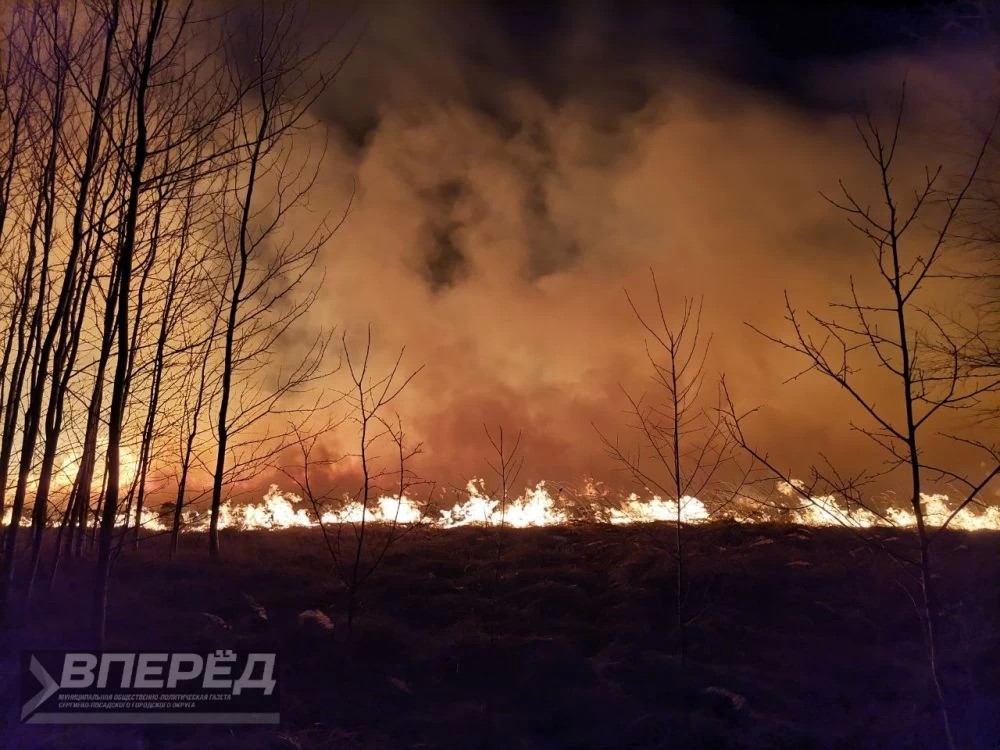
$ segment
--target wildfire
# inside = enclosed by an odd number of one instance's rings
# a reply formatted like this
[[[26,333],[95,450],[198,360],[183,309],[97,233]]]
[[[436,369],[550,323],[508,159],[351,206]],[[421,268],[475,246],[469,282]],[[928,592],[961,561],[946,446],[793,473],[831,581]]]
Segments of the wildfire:
[[[847,508],[832,495],[807,497],[804,506],[790,511],[790,520],[803,525],[816,526],[846,525],[861,528],[884,527],[913,527],[917,525],[916,515],[912,510],[893,507],[887,508],[881,515],[863,508]],[[975,511],[968,506],[957,513],[949,523],[954,510],[949,506],[950,498],[944,494],[921,494],[925,524],[938,528],[947,522],[949,527],[967,531],[1000,530],[1000,506],[989,506]],[[794,494],[795,490],[780,484],[778,490],[786,495]]]
[[[52,475],[51,489],[56,491],[70,489],[73,485],[81,466],[82,458],[74,451],[69,451],[58,456]],[[132,449],[124,447],[120,450],[119,463],[119,486],[123,489],[128,489],[138,475],[140,458]],[[103,482],[103,463],[99,464],[92,481],[95,486],[100,486]],[[34,491],[38,488],[38,476],[32,476],[29,481],[29,485]],[[102,454],[107,448],[99,443],[98,455]]]
[[[557,508],[555,499],[549,494],[543,481],[520,497],[506,503],[499,499],[491,498],[484,492],[482,480],[473,479],[466,484],[467,500],[441,512],[435,523],[445,528],[451,528],[475,524],[495,526],[503,524],[515,528],[564,524],[569,520],[566,512]]]
[[[680,508],[675,500],[664,500],[658,497],[645,500],[633,493],[619,507],[608,509],[609,521],[614,524],[627,524],[660,521],[677,521],[679,511],[681,523],[694,523],[708,520],[710,516],[708,509],[698,498],[687,496],[681,497]]]
[[[73,486],[80,468],[81,458],[74,452],[68,452],[58,457],[52,476],[50,488],[50,500],[57,500],[65,496]],[[135,452],[127,448],[122,448],[120,456],[120,475],[119,486],[122,491],[127,491],[136,479],[139,469],[139,457]],[[10,500],[9,490],[4,496],[4,509],[1,526],[6,527],[11,523],[12,511],[8,504]],[[142,512],[142,520],[147,528],[160,528],[158,514]],[[37,493],[40,479],[32,474],[28,480],[28,487],[31,493]],[[92,486],[99,487],[105,482],[102,470],[97,470],[92,480]],[[26,527],[31,525],[31,512],[22,514],[19,526]],[[119,526],[126,524],[122,514],[117,521]]]
[[[520,496],[503,500],[487,492],[481,479],[469,480],[459,499],[448,507],[433,507],[408,496],[381,495],[365,503],[347,497],[338,508],[321,508],[319,516],[312,504],[296,494],[272,485],[259,503],[224,503],[220,510],[219,528],[245,530],[273,530],[366,523],[377,524],[423,525],[444,530],[472,525],[517,528],[552,526],[578,522],[590,522],[620,525],[678,521],[689,524],[726,520],[742,523],[783,522],[807,526],[848,526],[858,528],[903,528],[916,526],[916,515],[909,509],[890,507],[880,513],[848,506],[834,495],[806,495],[802,484],[779,483],[776,488],[784,503],[761,505],[749,497],[714,512],[698,497],[683,496],[679,502],[654,495],[645,499],[634,493],[615,499],[588,482],[578,497],[565,498],[561,489],[554,496],[544,481],[526,489]],[[926,494],[922,498],[925,522],[934,528],[944,525],[963,531],[1000,530],[1000,506],[966,507],[956,513],[947,494]],[[173,514],[143,508],[139,524],[148,531],[167,531]],[[206,531],[210,515],[202,508],[183,512],[183,531]],[[131,481],[130,457],[123,456],[123,488]],[[126,520],[123,514],[118,518],[118,526],[132,526],[135,519]],[[31,525],[30,511],[22,516],[21,525]],[[10,509],[6,507],[2,525],[10,524]]]
[[[446,508],[430,509],[411,497],[386,495],[373,499],[366,507],[357,500],[348,500],[338,509],[323,510],[320,517],[306,500],[273,484],[259,503],[223,504],[219,527],[245,530],[303,528],[362,522],[377,524],[421,524],[443,530],[471,525],[518,528],[560,525],[576,521],[606,522],[617,525],[677,521],[694,524],[717,520],[728,520],[744,523],[783,521],[807,526],[910,527],[917,525],[913,511],[891,507],[880,514],[865,509],[849,508],[833,495],[804,497],[796,506],[767,515],[748,512],[746,503],[714,513],[698,498],[685,496],[680,502],[655,496],[643,499],[634,493],[617,501],[584,492],[582,503],[566,503],[558,492],[554,497],[544,481],[505,502],[486,493],[482,481],[473,478],[464,489],[465,498]],[[965,507],[950,522],[948,527],[967,531],[1000,530],[1000,507],[991,506],[981,510]],[[947,494],[923,495],[925,518],[930,526],[942,526],[952,514]],[[208,521],[206,513],[186,513],[186,530],[205,530]],[[143,524],[147,529],[163,529],[163,521],[153,513],[144,513]],[[799,493],[792,487],[779,484],[777,490],[792,502]]]

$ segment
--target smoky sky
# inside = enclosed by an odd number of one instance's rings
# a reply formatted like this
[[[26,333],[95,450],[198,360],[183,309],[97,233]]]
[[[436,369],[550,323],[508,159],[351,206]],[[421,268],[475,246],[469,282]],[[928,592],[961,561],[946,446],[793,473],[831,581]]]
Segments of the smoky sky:
[[[337,111],[333,119],[359,142],[377,125],[379,105],[406,80],[416,89],[431,85],[442,98],[461,92],[469,104],[508,127],[517,128],[497,89],[514,80],[529,86],[551,102],[592,98],[617,115],[642,108],[670,70],[697,73],[765,94],[777,95],[806,110],[856,110],[865,105],[860,87],[827,89],[815,87],[812,74],[824,65],[889,55],[919,54],[939,44],[955,48],[983,45],[986,29],[962,3],[948,8],[917,2],[712,3],[555,1],[544,3],[498,0],[491,2],[439,3],[373,2],[360,11],[333,13],[322,3],[310,12],[325,34],[353,38],[359,28],[365,28],[367,48],[378,57],[353,65],[344,77],[354,79],[349,112]],[[996,10],[988,3],[975,5],[980,12]]]
[[[981,31],[955,15],[909,3],[780,3],[776,4],[500,2],[379,2],[345,9],[316,4],[304,17],[305,34],[320,39],[337,35],[325,54],[333,61],[357,43],[315,112],[328,151],[310,204],[336,213],[352,202],[346,222],[324,251],[325,278],[312,322],[337,325],[357,341],[370,322],[383,364],[406,346],[404,362],[424,368],[397,405],[411,438],[425,442],[420,470],[442,481],[456,482],[487,471],[484,423],[524,432],[525,481],[576,482],[587,476],[628,484],[602,450],[595,428],[629,439],[621,387],[638,394],[650,388],[642,332],[624,298],[625,287],[648,311],[650,270],[655,271],[671,312],[685,296],[704,297],[705,327],[713,332],[710,377],[722,372],[743,405],[762,407],[753,430],[788,467],[803,467],[820,452],[864,465],[848,426],[849,403],[819,380],[786,381],[800,364],[748,330],[746,322],[781,333],[784,290],[803,306],[822,308],[843,293],[868,256],[863,244],[821,195],[843,180],[865,195],[873,176],[856,136],[854,116],[891,117],[905,79],[908,93],[904,152],[897,169],[899,185],[918,179],[927,162],[960,172],[988,104],[980,92],[996,75]],[[350,437],[340,432],[326,437],[331,452],[349,451]]]

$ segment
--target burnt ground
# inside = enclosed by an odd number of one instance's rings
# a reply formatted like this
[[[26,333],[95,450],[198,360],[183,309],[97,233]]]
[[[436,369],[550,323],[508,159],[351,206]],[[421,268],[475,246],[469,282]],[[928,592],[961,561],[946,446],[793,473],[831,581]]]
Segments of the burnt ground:
[[[584,526],[506,531],[500,577],[496,576],[496,530],[471,528],[413,533],[393,547],[362,593],[362,613],[349,643],[344,622],[344,589],[334,576],[318,531],[227,532],[222,563],[208,563],[203,535],[186,535],[181,556],[166,560],[166,539],[154,538],[116,562],[108,649],[278,649],[282,714],[281,727],[37,727],[18,725],[17,653],[24,648],[62,648],[83,645],[92,564],[69,565],[53,590],[15,608],[3,639],[2,705],[6,708],[1,747],[36,750],[278,749],[489,748],[505,749],[692,748],[944,748],[932,705],[924,646],[913,603],[917,580],[889,556],[843,529],[717,524],[688,529],[687,660],[677,659],[673,530],[664,524],[635,527]],[[1000,748],[1000,534],[948,532],[937,541],[945,671],[960,746],[977,750]],[[321,609],[334,623],[333,630],[300,625],[300,612]],[[868,532],[900,551],[909,542],[903,532]]]

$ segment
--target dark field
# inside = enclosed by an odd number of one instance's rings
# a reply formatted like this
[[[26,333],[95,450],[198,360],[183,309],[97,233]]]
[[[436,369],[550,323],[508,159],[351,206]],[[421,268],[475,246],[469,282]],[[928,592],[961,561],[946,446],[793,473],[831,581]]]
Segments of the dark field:
[[[670,527],[570,527],[507,531],[498,577],[495,529],[414,532],[393,548],[361,594],[361,615],[349,644],[344,624],[344,588],[333,574],[318,531],[248,532],[223,534],[223,563],[209,566],[201,535],[185,535],[183,555],[169,563],[164,539],[148,539],[141,554],[127,554],[115,564],[108,649],[277,649],[280,653],[281,727],[34,727],[18,725],[17,653],[23,648],[86,646],[84,625],[92,565],[66,571],[54,590],[32,603],[31,629],[15,627],[4,643],[2,748],[69,750],[157,749],[468,748],[526,749],[671,748],[941,748],[931,697],[923,643],[912,601],[917,580],[892,559],[844,530],[775,526],[710,525],[688,529],[687,662],[676,658],[674,533]],[[947,685],[953,704],[962,747],[996,750],[1000,743],[1000,534],[955,532],[938,540]],[[332,631],[298,618],[304,610],[321,610],[335,623]],[[871,531],[902,550],[906,536]]]

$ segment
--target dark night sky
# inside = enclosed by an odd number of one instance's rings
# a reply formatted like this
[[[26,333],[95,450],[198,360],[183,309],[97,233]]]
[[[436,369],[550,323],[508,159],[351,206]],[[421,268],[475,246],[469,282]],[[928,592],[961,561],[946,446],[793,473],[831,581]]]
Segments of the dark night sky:
[[[579,84],[567,81],[558,60],[554,60],[551,52],[588,12],[599,20],[601,42],[588,64],[606,69],[642,64],[658,59],[666,63],[680,63],[739,83],[784,95],[807,107],[835,107],[845,104],[821,97],[807,87],[802,74],[815,64],[870,55],[913,51],[930,40],[973,41],[977,33],[961,18],[963,4],[904,2],[832,2],[828,0],[760,3],[638,2],[543,2],[490,0],[482,6],[506,38],[505,53],[516,52],[501,61],[475,39],[468,39],[467,54],[472,61],[509,68],[556,96]]]
[[[952,49],[982,45],[984,25],[971,18],[995,3],[865,2],[625,2],[501,0],[413,3],[384,0],[361,6],[354,16],[367,24],[357,62],[349,62],[345,75],[363,82],[345,85],[347,105],[331,115],[360,146],[377,125],[379,105],[384,102],[388,78],[409,78],[419,91],[415,96],[448,98],[456,94],[503,124],[509,116],[501,89],[512,81],[523,83],[556,104],[581,98],[599,101],[602,110],[619,114],[641,111],[662,88],[664,71],[684,71],[781,98],[799,109],[816,112],[859,111],[865,104],[861,92],[866,82],[829,88],[815,85],[815,74],[834,64],[845,64],[897,55],[916,55],[937,47]],[[330,13],[326,2],[313,2],[319,28],[335,29],[344,16]],[[353,38],[352,24],[342,39]],[[364,50],[376,50],[369,61]]]

